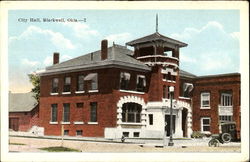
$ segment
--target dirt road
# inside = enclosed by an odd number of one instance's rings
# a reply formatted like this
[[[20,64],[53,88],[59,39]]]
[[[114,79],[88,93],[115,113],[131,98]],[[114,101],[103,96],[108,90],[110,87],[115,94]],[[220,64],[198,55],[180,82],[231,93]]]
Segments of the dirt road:
[[[19,143],[26,144],[24,145],[13,145],[11,144],[9,147],[9,151],[14,152],[45,152],[37,148],[56,146],[62,146],[77,149],[82,151],[83,152],[240,152],[240,145],[222,145],[219,147],[197,146],[187,146],[184,148],[180,147],[182,146],[177,146],[162,148],[158,148],[153,145],[141,145],[137,144],[115,143],[95,142],[79,141],[75,141],[65,140],[62,142],[61,140],[43,139],[34,138],[14,137],[10,137],[10,143]]]

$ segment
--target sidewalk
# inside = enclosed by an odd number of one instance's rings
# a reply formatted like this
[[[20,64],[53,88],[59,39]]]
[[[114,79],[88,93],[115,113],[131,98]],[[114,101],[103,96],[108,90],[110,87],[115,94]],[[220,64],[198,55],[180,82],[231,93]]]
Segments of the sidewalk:
[[[177,139],[173,139],[174,145],[176,147],[199,146],[208,146],[208,143],[211,138],[196,139],[190,138],[179,138]],[[122,144],[120,138],[118,139],[107,139],[99,137],[77,137],[69,136],[65,136],[64,135],[63,140],[68,141],[79,141],[97,143],[105,143]],[[133,138],[135,139],[127,139],[125,140],[125,144],[131,144],[138,145],[142,147],[144,146],[161,147],[163,146],[163,140],[161,139],[143,139],[137,138],[139,139]],[[60,136],[38,136],[31,133],[25,132],[9,132],[9,136],[12,137],[21,137],[30,138],[45,139],[60,140],[63,138]],[[219,145],[228,146],[236,146],[240,147],[241,143],[239,142],[232,142],[228,143],[222,144]],[[165,145],[166,147],[169,141],[169,140],[168,136],[165,140]]]

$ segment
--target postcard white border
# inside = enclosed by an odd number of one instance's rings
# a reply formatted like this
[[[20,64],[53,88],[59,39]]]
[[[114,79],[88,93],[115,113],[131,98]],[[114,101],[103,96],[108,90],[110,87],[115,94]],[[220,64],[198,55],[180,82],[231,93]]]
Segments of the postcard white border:
[[[81,161],[129,161],[133,160],[140,161],[174,161],[178,160],[187,161],[211,161],[212,159],[218,161],[243,161],[248,160],[249,154],[249,77],[249,21],[249,12],[248,3],[243,1],[226,1],[222,2],[214,1],[207,1],[203,2],[199,1],[183,2],[178,1],[172,2],[155,1],[151,2],[147,1],[132,2],[116,1],[112,2],[94,1],[81,2],[77,1],[72,2],[58,1],[51,2],[45,1],[28,1],[24,2],[16,1],[5,2],[0,2],[1,6],[0,10],[1,12],[1,72],[1,131],[1,161],[16,161],[20,160],[27,161],[70,161],[74,160]],[[242,143],[241,153],[160,153],[66,153],[8,153],[8,132],[5,131],[8,130],[8,61],[7,57],[8,49],[8,10],[13,10],[16,9],[71,9],[105,9],[109,10],[118,9],[123,10],[142,9],[155,9],[159,10],[164,9],[235,9],[240,10],[240,57],[241,87],[241,102],[242,126],[241,130],[242,139]]]

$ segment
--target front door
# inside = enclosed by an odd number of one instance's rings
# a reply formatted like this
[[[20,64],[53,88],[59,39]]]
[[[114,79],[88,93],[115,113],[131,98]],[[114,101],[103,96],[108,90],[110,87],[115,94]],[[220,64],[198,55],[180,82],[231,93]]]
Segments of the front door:
[[[19,119],[17,118],[10,118],[9,121],[9,128],[15,131],[18,131],[19,125]]]
[[[165,126],[166,136],[170,136],[170,115],[165,115],[165,123],[168,125]],[[175,121],[176,117],[174,114],[172,120],[173,118],[173,128],[172,126],[173,130],[173,135],[175,132]]]

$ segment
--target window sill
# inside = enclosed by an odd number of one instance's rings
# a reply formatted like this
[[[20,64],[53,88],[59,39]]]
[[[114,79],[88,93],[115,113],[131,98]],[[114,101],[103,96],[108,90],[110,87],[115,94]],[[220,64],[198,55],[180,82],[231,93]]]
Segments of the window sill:
[[[84,122],[80,121],[75,121],[74,124],[77,125],[84,124]]]
[[[70,124],[70,122],[61,122],[61,124],[65,124],[66,125]]]
[[[49,124],[53,125],[54,124],[58,124],[58,122],[51,122],[50,120]]]
[[[97,125],[99,123],[97,122],[88,122],[88,124]]]
[[[176,81],[169,80],[163,79],[163,81],[166,81],[170,83],[176,83]]]
[[[131,93],[140,94],[145,94],[145,92],[132,91],[128,90],[118,90],[121,92]]]
[[[75,91],[76,95],[77,94],[85,93],[85,91]]]
[[[62,92],[63,95],[67,94],[71,94],[71,92]]]
[[[192,98],[188,97],[184,97],[180,96],[179,99],[185,99],[190,100]]]
[[[141,123],[132,123],[126,122],[122,122],[121,125],[144,125]]]
[[[206,134],[211,134],[211,132],[209,131],[201,131],[201,133]]]
[[[100,92],[98,90],[90,90],[88,91],[89,93]]]
[[[60,93],[50,93],[50,95],[58,95]]]
[[[209,107],[200,107],[200,109],[212,109]]]

